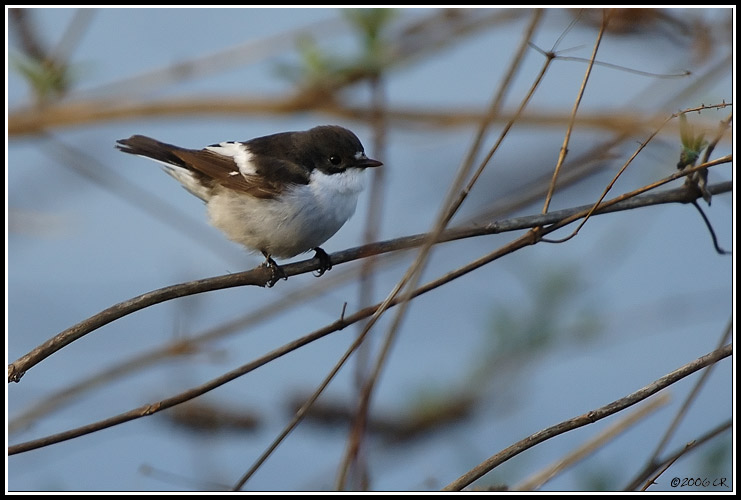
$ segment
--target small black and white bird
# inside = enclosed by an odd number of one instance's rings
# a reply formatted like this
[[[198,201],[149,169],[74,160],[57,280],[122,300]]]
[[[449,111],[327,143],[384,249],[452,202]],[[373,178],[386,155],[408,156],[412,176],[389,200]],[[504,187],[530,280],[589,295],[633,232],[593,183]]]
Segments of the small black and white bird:
[[[381,162],[367,157],[360,141],[354,133],[340,126],[327,125],[304,131],[278,133],[241,142],[223,142],[198,150],[182,148],[139,135],[117,141],[116,147],[124,152],[149,158],[163,164],[166,172],[181,183],[188,191],[205,202],[211,223],[234,241],[265,256],[265,265],[271,268],[274,282],[284,274],[272,258],[289,258],[313,249],[322,264],[318,276],[331,268],[331,261],[320,245],[332,237],[354,213],[359,195],[363,187],[363,175],[366,168],[382,166]]]

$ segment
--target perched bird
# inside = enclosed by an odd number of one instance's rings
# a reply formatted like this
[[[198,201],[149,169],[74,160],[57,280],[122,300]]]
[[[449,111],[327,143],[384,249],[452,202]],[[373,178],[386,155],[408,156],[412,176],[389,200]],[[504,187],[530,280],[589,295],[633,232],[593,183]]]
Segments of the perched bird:
[[[181,183],[188,191],[206,203],[211,224],[221,230],[232,240],[243,245],[251,251],[260,251],[265,257],[265,265],[271,268],[273,275],[271,285],[284,274],[272,258],[289,258],[313,249],[322,264],[319,275],[332,268],[329,256],[319,247],[338,231],[355,211],[359,194],[363,187],[363,175],[366,168],[382,166],[381,162],[367,157],[360,141],[354,133],[340,126],[326,125],[303,131],[278,133],[241,142],[222,142],[198,150],[182,148],[139,135],[117,141],[116,147],[124,152],[149,158],[163,164],[166,172]]]

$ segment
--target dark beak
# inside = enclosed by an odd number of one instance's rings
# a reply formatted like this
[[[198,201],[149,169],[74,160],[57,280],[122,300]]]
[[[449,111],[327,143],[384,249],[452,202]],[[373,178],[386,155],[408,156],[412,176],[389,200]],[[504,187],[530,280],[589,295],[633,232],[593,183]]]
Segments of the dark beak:
[[[383,163],[379,161],[373,159],[367,158],[362,158],[357,160],[354,166],[358,168],[365,168],[378,167],[383,165]]]

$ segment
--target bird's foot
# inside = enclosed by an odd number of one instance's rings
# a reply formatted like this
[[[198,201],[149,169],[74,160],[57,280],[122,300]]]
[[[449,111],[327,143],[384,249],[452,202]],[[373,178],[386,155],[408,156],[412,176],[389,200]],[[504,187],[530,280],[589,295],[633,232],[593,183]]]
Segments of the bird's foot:
[[[269,268],[271,272],[271,276],[270,280],[266,283],[266,287],[271,288],[281,279],[287,280],[287,276],[283,270],[268,254],[264,254],[266,259],[262,266]]]
[[[320,277],[327,271],[332,269],[332,265],[331,260],[328,254],[320,247],[317,247],[313,249],[316,252],[314,257],[319,259],[320,263],[320,267],[317,271],[313,273],[316,277]]]

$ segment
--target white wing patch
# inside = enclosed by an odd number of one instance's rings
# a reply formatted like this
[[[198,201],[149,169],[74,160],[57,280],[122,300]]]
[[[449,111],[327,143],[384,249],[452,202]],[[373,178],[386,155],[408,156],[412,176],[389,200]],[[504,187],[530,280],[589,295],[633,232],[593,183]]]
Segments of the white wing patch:
[[[238,171],[230,172],[230,175],[237,175],[241,173],[243,176],[256,175],[257,171],[252,161],[252,155],[242,143],[236,142],[222,142],[217,146],[211,146],[204,148],[215,153],[233,158],[234,162],[238,169]]]

